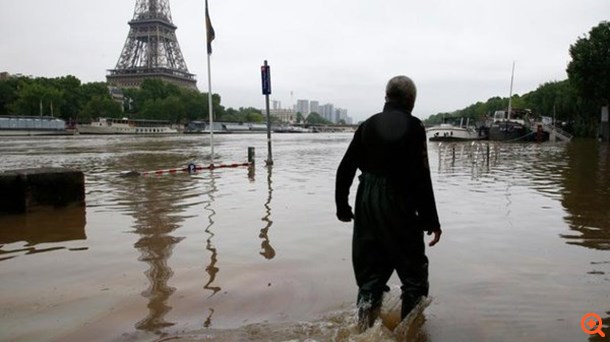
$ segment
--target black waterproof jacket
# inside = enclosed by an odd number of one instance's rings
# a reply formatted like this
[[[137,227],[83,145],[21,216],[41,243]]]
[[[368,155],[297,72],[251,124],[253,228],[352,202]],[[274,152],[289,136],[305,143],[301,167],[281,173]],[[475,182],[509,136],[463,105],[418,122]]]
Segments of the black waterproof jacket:
[[[373,115],[358,127],[337,171],[335,190],[335,199],[338,217],[343,217],[351,215],[351,208],[348,202],[349,192],[357,169],[376,176],[385,178],[399,194],[398,198],[417,218],[418,228],[425,231],[435,231],[440,229],[439,221],[434,197],[428,162],[426,133],[422,122],[396,103],[389,102],[384,105],[383,112]]]

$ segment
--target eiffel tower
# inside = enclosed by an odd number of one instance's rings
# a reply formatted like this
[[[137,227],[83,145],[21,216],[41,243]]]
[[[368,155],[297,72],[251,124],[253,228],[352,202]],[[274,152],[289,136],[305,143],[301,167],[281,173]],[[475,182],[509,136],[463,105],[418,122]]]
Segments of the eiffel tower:
[[[189,73],[178,43],[175,32],[177,28],[172,22],[169,0],[136,0],[136,4],[133,19],[128,22],[130,30],[115,69],[108,70],[107,80],[109,84],[119,87],[139,87],[142,81],[146,79],[158,79],[184,87],[197,89],[195,75]]]

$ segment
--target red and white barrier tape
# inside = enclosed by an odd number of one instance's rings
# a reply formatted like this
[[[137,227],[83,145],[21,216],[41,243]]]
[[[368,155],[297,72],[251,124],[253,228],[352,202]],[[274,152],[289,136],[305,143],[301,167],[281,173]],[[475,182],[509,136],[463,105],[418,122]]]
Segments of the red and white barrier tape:
[[[248,166],[253,165],[249,162],[244,163],[218,164],[213,164],[205,166],[199,166],[194,164],[190,164],[186,167],[151,171],[142,172],[132,171],[125,172],[120,175],[125,176],[145,176],[154,175],[158,176],[166,174],[173,174],[185,172],[188,173],[194,173],[198,171],[205,170],[211,170],[221,168],[234,168],[242,166]]]

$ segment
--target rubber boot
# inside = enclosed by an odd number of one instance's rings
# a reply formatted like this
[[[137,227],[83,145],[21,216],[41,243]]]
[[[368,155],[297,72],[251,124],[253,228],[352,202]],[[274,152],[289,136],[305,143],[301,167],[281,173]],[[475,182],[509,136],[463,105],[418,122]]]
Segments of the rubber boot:
[[[383,300],[383,293],[376,294],[369,292],[359,292],[357,304],[358,310],[358,331],[363,332],[374,325],[375,320],[379,317]]]
[[[410,312],[415,308],[424,297],[423,295],[420,295],[403,292],[401,296],[402,301],[401,306],[401,321],[405,319]]]

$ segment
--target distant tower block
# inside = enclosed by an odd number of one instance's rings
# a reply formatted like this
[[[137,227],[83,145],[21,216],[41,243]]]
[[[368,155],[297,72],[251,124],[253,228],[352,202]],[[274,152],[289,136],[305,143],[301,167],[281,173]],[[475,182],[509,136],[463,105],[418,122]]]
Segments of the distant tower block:
[[[158,79],[184,87],[197,89],[195,75],[189,73],[178,43],[175,32],[177,28],[172,22],[169,0],[136,0],[136,4],[133,19],[128,22],[130,30],[121,54],[115,69],[109,70],[107,77],[108,83],[120,87],[139,87],[142,81],[146,79]]]

